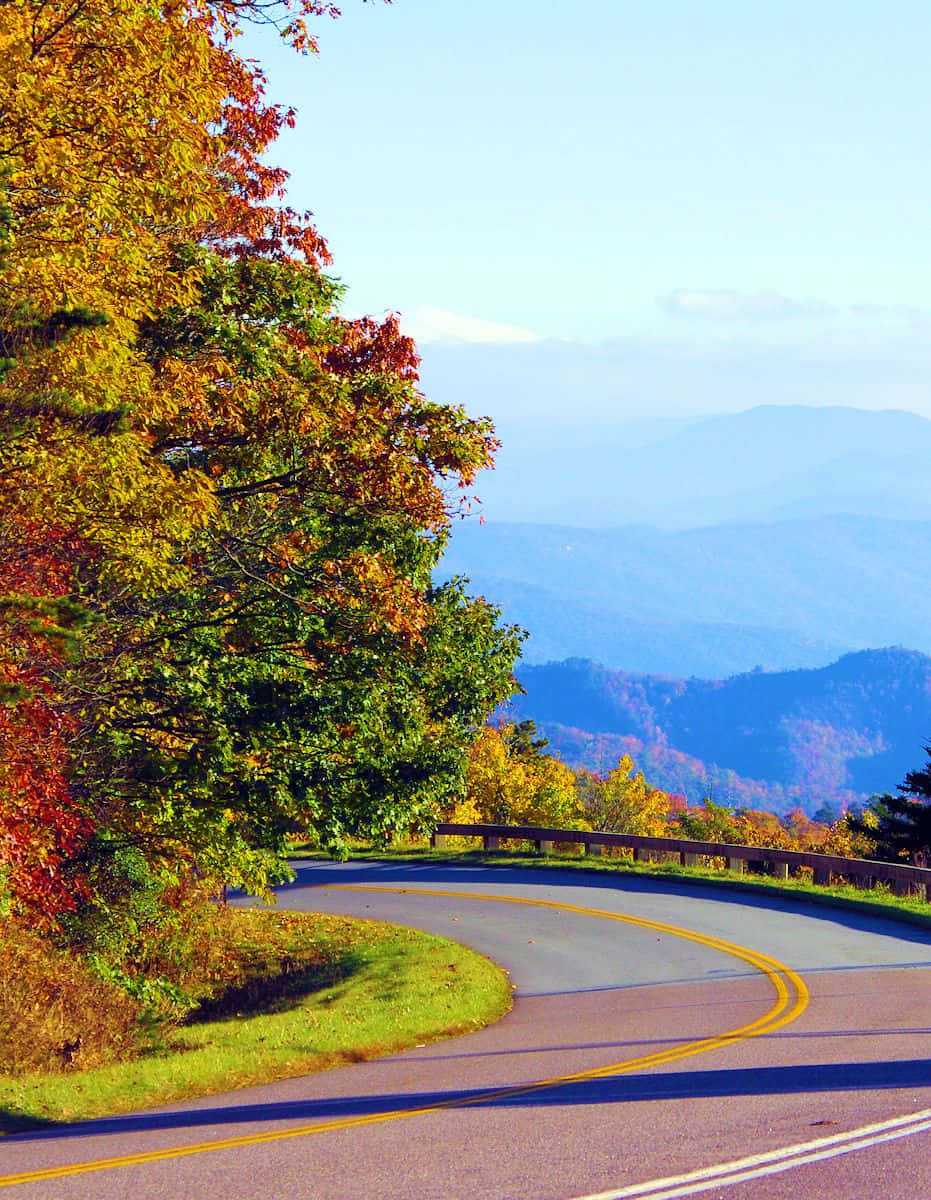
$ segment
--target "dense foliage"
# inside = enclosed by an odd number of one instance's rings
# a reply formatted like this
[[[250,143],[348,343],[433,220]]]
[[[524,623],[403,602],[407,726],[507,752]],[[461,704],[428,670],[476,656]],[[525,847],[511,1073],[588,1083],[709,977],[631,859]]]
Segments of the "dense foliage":
[[[665,792],[647,782],[642,771],[634,771],[634,764],[630,755],[623,755],[614,767],[603,775],[585,770],[580,771],[576,778],[576,788],[585,813],[593,828],[601,830],[651,836],[662,836],[666,834],[666,821],[673,808],[672,798]]]
[[[518,824],[568,829],[591,829],[628,834],[688,839],[829,853],[844,856],[863,856],[872,851],[874,827],[861,832],[840,816],[825,812],[823,821],[810,818],[798,806],[781,816],[760,808],[724,805],[706,796],[702,803],[690,805],[681,794],[669,793],[651,784],[627,753],[609,770],[572,769],[548,751],[549,743],[530,719],[516,724],[503,722],[485,728],[469,749],[465,797],[445,814],[447,820],[462,823]]]
[[[461,823],[482,822],[574,828],[587,828],[572,771],[558,759],[545,753],[546,740],[537,737],[533,721],[516,725],[505,723],[484,728],[469,750],[464,797],[447,818]]]
[[[461,497],[496,448],[489,423],[428,401],[417,388],[417,353],[394,320],[343,320],[325,244],[310,222],[282,205],[283,172],[266,164],[266,151],[293,114],[265,104],[261,71],[235,52],[235,33],[244,20],[277,21],[298,50],[314,49],[304,19],[336,13],[328,4],[304,0],[293,10],[242,0],[187,0],[154,7],[135,0],[10,0],[0,8],[0,736],[0,857],[4,889],[17,910],[101,938],[113,921],[191,875],[262,889],[279,871],[288,831],[305,827],[338,852],[347,833],[384,837],[403,825],[428,827],[461,790],[465,750],[490,709],[508,695],[520,636],[457,581],[436,588],[430,580]]]

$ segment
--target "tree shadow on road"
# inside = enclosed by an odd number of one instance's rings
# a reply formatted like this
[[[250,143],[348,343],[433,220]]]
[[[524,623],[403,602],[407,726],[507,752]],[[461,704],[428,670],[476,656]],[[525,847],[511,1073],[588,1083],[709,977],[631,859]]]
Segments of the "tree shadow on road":
[[[12,1135],[27,1131],[34,1134],[50,1131],[63,1131],[68,1132],[68,1127],[58,1122],[20,1113],[0,1106],[0,1135]]]
[[[380,1094],[239,1105],[121,1116],[20,1135],[16,1141],[108,1134],[127,1134],[161,1130],[238,1125],[345,1120],[433,1107],[530,1108],[632,1104],[659,1100],[715,1098],[888,1090],[931,1087],[931,1058],[869,1062],[822,1063],[806,1065],[625,1074],[541,1086],[517,1083],[494,1088]]]

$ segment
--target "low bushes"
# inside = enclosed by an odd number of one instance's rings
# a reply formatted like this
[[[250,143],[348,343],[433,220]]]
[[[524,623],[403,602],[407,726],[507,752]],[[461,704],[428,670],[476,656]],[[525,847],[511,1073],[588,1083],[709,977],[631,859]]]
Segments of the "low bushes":
[[[34,1070],[64,1070],[97,1066],[136,1052],[142,1008],[125,990],[99,977],[74,955],[55,948],[19,924],[7,920],[0,929],[0,1063],[5,1073],[16,1074]]]

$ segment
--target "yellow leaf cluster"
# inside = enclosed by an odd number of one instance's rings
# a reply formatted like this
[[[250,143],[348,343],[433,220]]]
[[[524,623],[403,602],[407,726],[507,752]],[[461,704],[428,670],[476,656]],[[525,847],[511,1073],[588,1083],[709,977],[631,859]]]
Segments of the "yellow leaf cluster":
[[[197,237],[219,210],[224,190],[215,168],[221,149],[213,132],[225,98],[220,60],[204,23],[177,4],[150,6],[131,0],[11,0],[0,7],[0,195],[11,213],[8,237],[0,255],[0,353],[17,363],[0,386],[0,401],[6,424],[0,444],[6,483],[0,502],[28,522],[54,513],[57,524],[77,528],[100,555],[101,573],[149,587],[171,585],[179,575],[176,541],[203,527],[213,504],[203,480],[175,475],[149,450],[149,405],[165,405],[165,389],[153,389],[153,372],[134,349],[138,322],[162,306],[190,300],[197,273],[165,269],[177,241]],[[105,322],[60,339],[43,336],[55,314],[76,309],[98,314]]]
[[[466,811],[466,805],[479,814],[478,820],[485,822],[570,828],[587,828],[577,796],[574,773],[558,759],[543,754],[523,755],[515,753],[506,740],[513,726],[504,725],[499,728],[484,727],[469,750],[464,801],[458,812]]]
[[[14,215],[15,270],[4,279],[3,296],[7,302],[23,301],[41,314],[73,303],[102,308],[113,318],[134,318],[171,298],[160,293],[159,261],[168,253],[167,237],[205,226],[221,202],[220,184],[207,165],[216,155],[209,130],[221,112],[223,79],[207,32],[178,5],[146,6],[131,0],[12,0],[0,7],[0,154],[7,171],[8,200]],[[180,282],[176,277],[165,280],[175,289]]]
[[[626,753],[604,778],[582,771],[578,777],[577,788],[587,816],[594,828],[607,831],[646,836],[663,836],[667,833],[666,818],[670,805],[670,798],[667,793],[649,784],[641,771],[634,773],[634,762]]]

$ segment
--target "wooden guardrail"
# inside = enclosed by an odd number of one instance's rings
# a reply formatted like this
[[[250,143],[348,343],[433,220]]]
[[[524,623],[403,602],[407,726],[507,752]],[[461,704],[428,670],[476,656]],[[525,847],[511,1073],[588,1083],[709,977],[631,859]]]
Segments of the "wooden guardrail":
[[[683,839],[621,834],[597,831],[486,824],[440,823],[430,842],[436,848],[442,848],[449,836],[482,838],[485,850],[499,849],[502,840],[532,841],[540,853],[551,853],[556,842],[581,844],[586,854],[600,855],[605,847],[632,848],[635,861],[659,861],[674,855],[683,866],[699,866],[704,858],[723,858],[728,871],[744,874],[751,863],[779,878],[787,878],[793,869],[804,867],[812,869],[814,885],[828,886],[835,880],[849,880],[862,889],[871,889],[879,882],[891,884],[897,895],[921,895],[931,903],[931,869],[905,864],[853,858],[807,852]]]

